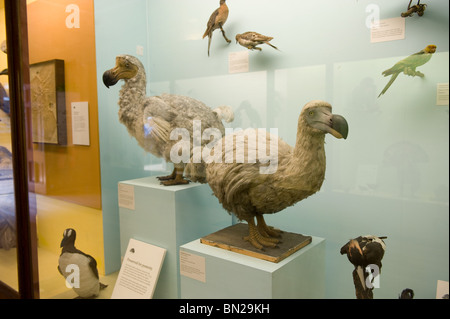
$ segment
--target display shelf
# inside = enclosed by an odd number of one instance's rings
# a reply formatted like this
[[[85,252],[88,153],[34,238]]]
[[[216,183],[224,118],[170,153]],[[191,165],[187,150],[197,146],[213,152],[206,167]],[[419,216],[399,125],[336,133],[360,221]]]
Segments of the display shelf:
[[[154,298],[180,298],[180,284],[178,250],[180,246],[202,236],[231,225],[231,217],[223,209],[215,197],[211,195],[211,190],[208,185],[193,183],[187,185],[167,186],[162,186],[155,176],[119,182],[119,188],[125,187],[127,191],[127,204],[119,204],[121,256],[125,254],[129,239],[133,238],[167,249],[166,256],[155,291]],[[119,203],[121,200],[121,194],[119,194]]]
[[[180,251],[184,258],[200,259],[200,264],[204,259],[204,265],[194,265],[201,270],[194,269],[192,273],[197,274],[204,271],[204,276],[203,281],[184,273],[181,277],[181,298],[254,298],[258,299],[277,298],[324,298],[325,294],[325,239],[313,236],[310,244],[278,263],[263,260],[216,247],[203,244],[198,239],[181,246]]]

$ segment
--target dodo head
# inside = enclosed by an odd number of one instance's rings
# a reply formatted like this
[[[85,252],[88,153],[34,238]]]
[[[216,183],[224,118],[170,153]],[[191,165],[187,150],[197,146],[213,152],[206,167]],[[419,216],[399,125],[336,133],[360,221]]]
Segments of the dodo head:
[[[65,230],[63,234],[63,238],[61,242],[60,247],[63,247],[69,245],[74,245],[76,237],[76,232],[74,229],[70,228],[69,228]]]
[[[110,86],[115,85],[120,79],[127,80],[131,79],[137,75],[139,71],[142,67],[142,63],[135,57],[130,55],[120,55],[116,57],[116,63],[115,67],[104,72],[103,77],[103,82],[108,89]]]
[[[340,115],[332,114],[332,108],[330,104],[324,101],[318,100],[313,100],[304,106],[299,119],[300,123],[306,123],[307,127],[309,127],[311,134],[324,134],[328,133],[332,134],[335,138],[342,138],[346,139],[348,135],[348,124],[345,118]]]

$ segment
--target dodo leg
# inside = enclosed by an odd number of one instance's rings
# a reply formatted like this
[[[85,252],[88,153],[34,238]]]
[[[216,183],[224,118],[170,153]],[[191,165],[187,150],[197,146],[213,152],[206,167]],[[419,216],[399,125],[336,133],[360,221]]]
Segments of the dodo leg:
[[[256,226],[253,218],[246,219],[247,222],[249,227],[249,235],[243,238],[246,240],[250,242],[255,248],[259,249],[263,249],[264,246],[271,247],[276,247],[278,240],[270,238],[267,238],[263,236],[259,233],[258,229]],[[277,242],[272,241],[274,240],[277,241]]]
[[[274,242],[278,243],[280,241],[278,240],[271,237],[281,237],[281,235],[282,231],[271,226],[268,226],[265,222],[263,215],[258,215],[256,216],[257,224],[257,228],[260,234]]]

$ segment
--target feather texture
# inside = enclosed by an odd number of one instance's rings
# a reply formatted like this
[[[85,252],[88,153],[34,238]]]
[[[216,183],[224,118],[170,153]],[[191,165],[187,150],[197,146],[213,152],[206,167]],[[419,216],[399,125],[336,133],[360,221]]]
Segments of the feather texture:
[[[226,210],[236,215],[239,219],[244,220],[260,214],[268,214],[275,213],[317,192],[321,187],[325,176],[326,162],[324,146],[324,134],[311,134],[310,128],[304,120],[302,114],[299,118],[297,137],[295,148],[289,145],[277,136],[265,132],[249,129],[225,136],[218,144],[222,144],[222,163],[207,163],[206,168],[207,180],[213,191]],[[277,148],[276,155],[266,157],[263,164],[260,157],[254,162],[248,162],[249,154],[258,154],[263,143],[265,147],[265,153],[268,154],[270,149]],[[277,165],[276,170],[270,174],[261,174],[261,167],[268,167],[268,161]],[[248,136],[257,136],[256,143],[250,143]],[[311,108],[320,104],[318,102],[309,104]],[[227,159],[233,159],[233,163],[227,163]],[[244,157],[244,161],[238,162],[237,159]],[[242,139],[244,143],[240,145],[237,141]],[[225,145],[233,145],[233,147],[227,149]],[[305,108],[302,113],[304,114],[309,108]],[[329,107],[329,104],[322,104]]]
[[[221,106],[213,110],[200,101],[190,97],[172,94],[162,94],[158,96],[146,96],[146,74],[143,66],[139,59],[130,55],[119,55],[116,59],[116,67],[105,72],[103,78],[106,86],[113,85],[120,79],[124,79],[124,83],[120,91],[118,103],[120,107],[118,114],[119,120],[127,129],[130,135],[134,137],[142,148],[155,156],[164,158],[168,162],[172,162],[171,155],[171,150],[180,139],[170,139],[171,133],[177,129],[184,129],[193,137],[194,120],[201,121],[201,131],[210,128],[214,128],[225,134],[224,127],[222,120],[233,121],[233,112],[230,106]],[[186,163],[179,163],[175,166],[182,170]],[[192,145],[188,146],[192,155]],[[201,144],[209,141],[196,141]]]

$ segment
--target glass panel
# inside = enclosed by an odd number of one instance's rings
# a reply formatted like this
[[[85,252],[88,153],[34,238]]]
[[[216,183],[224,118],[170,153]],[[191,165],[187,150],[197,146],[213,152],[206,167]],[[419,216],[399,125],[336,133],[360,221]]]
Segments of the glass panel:
[[[33,161],[30,176],[36,195],[40,290],[41,298],[73,298],[77,294],[67,287],[58,267],[64,230],[72,227],[77,233],[76,247],[95,257],[102,282],[112,285],[99,298],[107,298],[111,295],[115,275],[120,268],[125,239],[120,238],[122,229],[145,228],[145,223],[120,225],[117,182],[154,175],[167,175],[174,165],[142,149],[133,134],[144,135],[144,124],[139,117],[137,127],[128,127],[119,121],[119,97],[127,94],[121,90],[123,80],[107,89],[102,80],[103,73],[114,67],[118,55],[131,54],[141,61],[146,71],[146,95],[177,94],[192,97],[212,108],[227,105],[234,109],[234,122],[223,124],[232,131],[241,128],[274,129],[285,142],[292,146],[296,143],[298,118],[303,105],[314,99],[326,100],[333,105],[333,111],[346,117],[350,127],[348,140],[338,140],[326,135],[326,178],[320,191],[313,196],[266,218],[267,223],[283,230],[325,238],[327,242],[323,275],[327,298],[354,298],[351,264],[338,252],[348,239],[367,234],[387,236],[380,287],[373,292],[377,298],[397,298],[403,288],[416,287],[417,298],[435,298],[437,280],[448,281],[448,202],[449,172],[448,101],[441,102],[437,92],[444,92],[440,84],[448,84],[449,39],[448,20],[448,1],[430,3],[423,17],[401,18],[398,4],[388,0],[351,2],[343,6],[339,1],[273,1],[267,0],[227,1],[230,13],[224,28],[231,44],[224,40],[219,30],[214,31],[209,56],[207,38],[202,38],[209,17],[220,1],[90,0],[29,0],[27,5],[31,88]],[[378,96],[389,80],[381,72],[430,43],[438,47],[430,61],[417,68],[427,76],[421,77],[411,69],[401,74],[384,95]],[[400,30],[405,24],[405,39],[371,42],[370,20],[387,22],[392,18],[400,18]],[[251,30],[275,37],[271,41],[279,50],[262,43],[261,50],[248,50],[235,42],[236,34]],[[182,204],[202,204],[204,199],[182,198]],[[1,137],[2,146],[8,147],[8,130]],[[176,251],[168,251],[167,259],[177,261]],[[217,200],[206,209],[221,207]],[[0,265],[8,265],[8,258],[1,258]],[[6,76],[1,74],[0,81],[4,87]],[[132,111],[127,114],[129,120],[137,114]],[[5,55],[0,52],[0,64]]]
[[[325,280],[327,298],[354,298],[355,294],[351,273],[353,269],[346,257],[340,255],[340,248],[351,238],[368,234],[387,236],[380,288],[373,293],[378,298],[397,298],[404,287],[417,287],[417,298],[435,298],[437,280],[448,280],[448,199],[448,162],[448,100],[439,106],[436,96],[440,82],[448,85],[448,1],[430,3],[423,17],[400,18],[402,7],[391,1],[364,1],[342,4],[336,1],[274,1],[266,0],[228,1],[229,15],[224,30],[231,43],[226,43],[219,29],[213,33],[209,57],[207,38],[202,38],[209,16],[219,6],[219,1],[126,1],[96,0],[95,4],[96,22],[96,40],[103,197],[114,200],[103,203],[110,213],[104,215],[106,224],[115,226],[104,228],[107,266],[116,269],[120,266],[118,237],[119,219],[116,185],[118,181],[151,175],[161,175],[161,159],[146,156],[135,140],[131,138],[117,116],[119,97],[126,93],[120,91],[123,81],[107,89],[101,81],[101,74],[114,66],[116,55],[131,54],[143,62],[147,79],[147,96],[168,93],[184,95],[200,100],[210,107],[230,105],[235,113],[235,120],[226,126],[233,127],[276,128],[280,137],[292,146],[296,140],[298,119],[302,106],[312,99],[326,100],[333,105],[333,111],[346,117],[351,131],[347,140],[336,140],[330,135],[326,136],[327,171],[325,181],[319,193],[279,213],[267,216],[267,222],[286,231],[297,232],[327,238]],[[377,97],[389,80],[382,72],[404,58],[422,49],[429,44],[437,44],[437,50],[429,62],[417,68],[425,77],[401,75],[383,96]],[[372,42],[369,20],[385,21],[388,17],[405,26],[405,39]],[[280,51],[261,43],[262,51],[250,51],[234,42],[235,35],[246,31],[256,31],[275,38],[271,41]],[[235,54],[244,55],[243,69],[236,72]]]
[[[16,246],[16,240],[14,190],[13,172],[12,168],[11,135],[9,97],[8,73],[6,39],[4,1],[0,1],[0,44],[1,48],[0,57],[0,281],[17,290],[18,286]]]
[[[100,179],[98,125],[93,1],[37,0],[27,2],[30,72],[31,90],[33,161],[31,177],[36,194],[40,294],[40,298],[73,298],[78,295],[69,287],[76,285],[76,279],[72,278],[67,287],[64,278],[58,271],[59,257],[62,251],[61,243],[65,229],[71,228],[76,231],[75,247],[95,258],[100,276],[104,275],[102,211]],[[76,276],[76,271],[66,267],[62,272]]]

